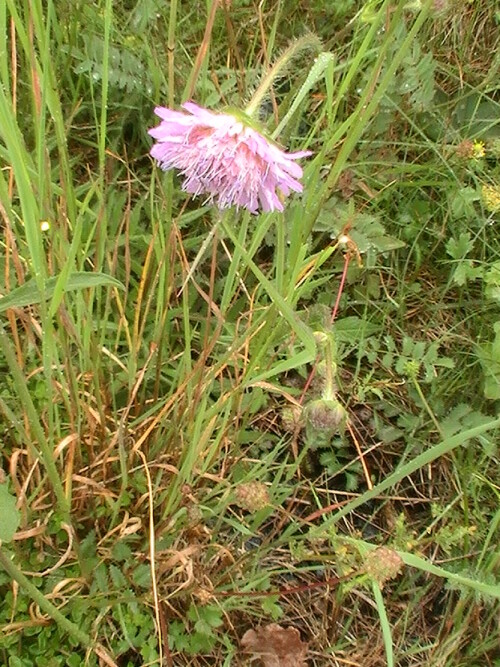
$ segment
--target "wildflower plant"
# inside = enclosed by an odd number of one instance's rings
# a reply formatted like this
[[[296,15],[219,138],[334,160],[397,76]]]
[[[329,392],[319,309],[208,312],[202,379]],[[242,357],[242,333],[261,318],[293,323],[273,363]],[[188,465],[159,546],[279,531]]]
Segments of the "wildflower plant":
[[[485,133],[485,157],[473,131],[457,168],[427,131],[419,112],[432,106],[433,66],[427,54],[429,42],[437,72],[456,69],[435,52],[441,28],[428,24],[428,9],[382,0],[361,13],[352,5],[323,29],[327,51],[310,35],[295,40],[297,17],[325,26],[325,2],[298,3],[293,22],[287,2],[258,5],[259,21],[242,38],[235,25],[252,26],[258,3],[207,2],[206,25],[193,3],[166,2],[168,17],[149,3],[136,3],[130,14],[111,1],[84,4],[83,14],[63,10],[70,3],[6,1],[2,18],[5,61],[0,69],[0,210],[3,244],[0,326],[2,443],[0,474],[0,664],[35,666],[42,664],[240,664],[243,629],[304,610],[303,639],[311,642],[311,664],[355,648],[365,645],[379,662],[383,647],[376,628],[382,626],[388,665],[412,661],[448,664],[447,648],[459,651],[461,664],[489,664],[497,649],[485,635],[497,624],[496,608],[474,604],[471,592],[498,599],[495,570],[497,420],[483,413],[482,403],[500,398],[499,247],[494,226],[500,149]],[[152,127],[151,97],[163,90],[151,154],[161,168],[180,172],[185,192],[214,206],[187,211],[174,207],[179,189],[168,177],[165,189],[151,175],[139,128]],[[442,626],[458,628],[436,644],[415,647],[415,618],[424,637],[436,627],[436,617],[422,618],[420,600],[442,608],[449,594],[437,580],[460,586],[464,604],[455,615],[452,596]],[[399,580],[377,581],[371,568],[350,566],[380,543],[406,563]],[[271,86],[301,50],[309,51],[276,92],[275,115],[264,128],[257,121]],[[464,136],[448,132],[455,114],[450,100],[433,113],[445,145]],[[350,592],[371,576],[374,603],[353,609]],[[335,589],[337,615],[315,614],[325,586]],[[261,69],[265,76],[247,105],[239,103]],[[303,205],[290,206],[285,215],[253,215],[284,210],[287,197],[301,194]],[[400,612],[407,590],[418,591],[401,626]],[[494,105],[487,77],[477,93]],[[457,367],[436,362],[442,348]],[[184,94],[175,96],[192,64]],[[427,509],[439,499],[439,516]],[[472,622],[480,617],[484,640]],[[392,651],[391,626],[399,633]]]

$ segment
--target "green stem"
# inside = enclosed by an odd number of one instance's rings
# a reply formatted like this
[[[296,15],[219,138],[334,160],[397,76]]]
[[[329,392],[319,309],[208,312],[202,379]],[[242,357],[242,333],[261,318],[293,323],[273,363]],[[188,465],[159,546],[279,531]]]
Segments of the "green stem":
[[[175,89],[174,87],[175,81],[174,74],[175,76],[174,63],[176,30],[177,24],[177,0],[171,0],[170,7],[170,11],[168,27],[167,46],[168,72],[168,103],[170,108],[174,108],[174,93]]]
[[[41,460],[51,484],[57,500],[57,507],[61,515],[62,522],[68,524],[71,528],[74,539],[73,545],[78,561],[82,565],[82,558],[79,543],[72,523],[70,502],[65,493],[63,483],[57,469],[54,459],[53,451],[41,425],[40,418],[33,402],[23,373],[4,327],[0,323],[0,349],[3,353],[11,373],[20,402],[27,414],[32,436],[37,445],[32,442],[27,443],[28,447],[33,455]],[[15,419],[12,425],[19,430]]]
[[[439,434],[441,438],[444,438],[444,434],[441,426],[438,421],[425,397],[418,381],[416,377],[412,374],[411,378],[415,388],[424,406]],[[468,497],[467,493],[462,493],[462,505],[464,513],[464,522],[466,526],[469,526],[469,514],[470,516]],[[456,465],[456,474],[460,487],[463,488],[467,486],[461,472],[460,466]],[[464,534],[464,544],[467,549],[469,549],[469,537],[467,533]],[[452,452],[452,458],[454,455]]]
[[[393,643],[392,640],[391,628],[387,614],[380,585],[376,581],[372,581],[372,588],[380,620],[387,661],[387,667],[394,667]]]
[[[412,373],[411,379],[420,399],[422,402],[433,423],[436,428],[438,433],[441,438],[444,438],[444,434],[441,427],[424,395],[419,383],[416,377]]]
[[[309,34],[293,42],[276,61],[267,74],[265,75],[244,112],[249,116],[253,116],[259,107],[263,99],[275,80],[283,69],[287,66],[291,59],[297,55],[300,51],[311,48],[321,52],[321,43],[317,35]]]
[[[325,387],[323,393],[323,398],[327,400],[336,400],[336,385],[335,381],[336,365],[334,358],[333,343],[329,335],[327,335],[324,345],[325,369]]]
[[[46,599],[40,590],[34,586],[12,561],[12,554],[0,548],[0,565],[29,595],[38,605],[47,614],[65,631],[78,642],[87,648],[94,649],[95,645],[90,636],[79,628],[76,624],[67,619],[50,601]]]

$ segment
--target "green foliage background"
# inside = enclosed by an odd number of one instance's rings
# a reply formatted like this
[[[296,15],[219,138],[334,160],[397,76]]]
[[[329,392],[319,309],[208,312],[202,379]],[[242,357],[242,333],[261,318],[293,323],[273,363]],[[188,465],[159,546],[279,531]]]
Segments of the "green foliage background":
[[[248,665],[240,643],[245,630],[274,622],[299,628],[311,665],[472,667],[498,664],[498,496],[498,401],[500,397],[500,250],[497,227],[500,210],[499,14],[495,1],[246,2],[82,1],[8,1],[0,6],[0,214],[2,229],[0,297],[1,446],[0,509],[0,662],[11,667],[182,665]],[[177,174],[158,171],[148,156],[154,105],[177,107],[189,97],[212,110],[247,106],[264,75],[290,45],[298,49],[255,110],[264,131],[289,150],[312,150],[304,165],[304,193],[289,199],[284,212],[254,216],[239,210],[220,215],[208,202],[186,197]],[[370,554],[382,544],[399,561],[400,573],[391,580],[372,570]]]

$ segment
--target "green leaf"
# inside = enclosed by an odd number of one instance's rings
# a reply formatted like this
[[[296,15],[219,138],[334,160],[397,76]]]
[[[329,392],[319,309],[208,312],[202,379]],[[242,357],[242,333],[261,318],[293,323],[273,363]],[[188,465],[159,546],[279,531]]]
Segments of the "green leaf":
[[[0,523],[0,541],[6,543],[11,542],[20,522],[20,514],[16,507],[16,500],[13,495],[9,492],[6,482],[0,485],[0,514],[1,518]]]
[[[282,617],[284,613],[282,607],[278,604],[279,596],[277,595],[271,595],[273,596],[266,597],[262,600],[261,605],[263,611],[272,618],[273,621],[277,621]]]
[[[151,586],[151,570],[149,565],[144,563],[139,563],[132,573],[132,578],[135,584],[140,587],[148,590]]]
[[[125,576],[121,570],[115,565],[111,564],[109,568],[110,575],[114,585],[116,589],[123,591],[128,588],[128,582]]]
[[[39,290],[36,281],[33,279],[14,289],[8,294],[0,299],[0,314],[10,308],[20,308],[40,303],[43,300],[48,300],[52,298],[58,279],[58,275],[47,279],[45,283],[45,289],[43,295]],[[71,291],[104,286],[111,286],[123,289],[122,283],[116,279],[103,273],[83,272],[75,272],[70,274],[66,283],[63,287],[64,291]]]
[[[472,408],[466,404],[459,404],[453,408],[445,418],[441,422],[441,427],[442,433],[445,438],[451,437],[463,429],[463,419],[472,412]]]
[[[469,186],[457,190],[453,190],[450,194],[450,209],[453,219],[457,220],[463,217],[472,220],[477,215],[473,204],[480,199],[480,195],[477,190]]]
[[[482,271],[481,267],[474,266],[474,262],[469,259],[464,259],[459,262],[454,270],[452,278],[454,283],[460,286],[464,285],[470,280],[475,280],[481,277]]]
[[[132,551],[129,545],[123,540],[120,540],[114,544],[111,551],[113,559],[117,561],[125,561],[131,557]]]
[[[498,103],[492,99],[485,98],[484,93],[473,90],[470,94],[461,94],[456,98],[457,104],[453,116],[454,125],[468,136],[480,136],[486,139],[490,138],[493,139],[500,136],[500,125],[498,113]]]
[[[485,274],[483,279],[485,287],[485,296],[490,299],[500,302],[500,262],[494,262]]]
[[[483,369],[484,377],[484,392],[485,398],[492,400],[496,400],[500,399],[500,322],[494,323],[495,338],[493,342],[478,346],[477,353],[479,360]]]
[[[334,333],[336,341],[352,342],[358,340],[362,336],[366,337],[372,335],[380,330],[379,326],[373,323],[355,316],[350,316],[336,320],[334,326]]]
[[[407,244],[405,242],[392,236],[386,235],[382,235],[378,236],[372,236],[371,241],[376,250],[383,253],[395,250],[403,247]]]
[[[459,239],[450,238],[446,244],[446,252],[454,259],[463,259],[470,253],[474,246],[474,243],[469,232],[462,232],[458,238]]]

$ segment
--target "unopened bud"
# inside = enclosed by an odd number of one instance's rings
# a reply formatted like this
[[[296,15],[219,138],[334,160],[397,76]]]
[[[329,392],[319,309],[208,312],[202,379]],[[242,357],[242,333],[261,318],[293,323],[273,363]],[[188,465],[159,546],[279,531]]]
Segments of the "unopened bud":
[[[332,400],[319,399],[308,404],[305,411],[307,422],[314,430],[332,432],[337,430],[345,423],[346,415],[346,411],[339,401]]]

